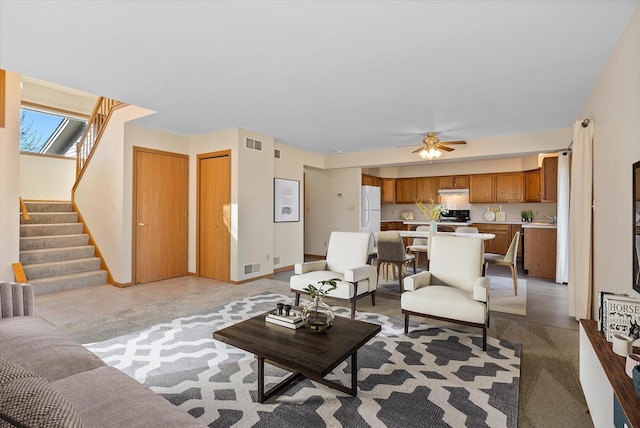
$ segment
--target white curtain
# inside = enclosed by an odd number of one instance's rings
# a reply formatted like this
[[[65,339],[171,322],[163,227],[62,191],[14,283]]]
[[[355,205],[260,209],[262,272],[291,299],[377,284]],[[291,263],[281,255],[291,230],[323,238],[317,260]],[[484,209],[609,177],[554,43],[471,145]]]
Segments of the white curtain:
[[[573,141],[571,183],[569,211],[569,279],[568,283],[569,295],[569,315],[579,319],[589,319],[591,315],[592,273],[592,245],[593,169],[593,120],[575,121],[573,128]]]
[[[571,150],[565,150],[558,153],[557,201],[557,246],[556,269],[556,283],[568,283],[569,275],[569,211],[570,189],[570,166]]]

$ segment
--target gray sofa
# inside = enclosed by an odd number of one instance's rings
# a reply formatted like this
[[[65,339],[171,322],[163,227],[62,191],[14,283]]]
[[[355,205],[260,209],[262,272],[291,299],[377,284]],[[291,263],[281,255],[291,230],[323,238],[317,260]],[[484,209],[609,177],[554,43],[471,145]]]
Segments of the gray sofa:
[[[0,427],[129,427],[204,427],[196,419],[127,375],[107,365],[98,357],[44,320],[34,317],[34,295],[32,285],[0,282]]]

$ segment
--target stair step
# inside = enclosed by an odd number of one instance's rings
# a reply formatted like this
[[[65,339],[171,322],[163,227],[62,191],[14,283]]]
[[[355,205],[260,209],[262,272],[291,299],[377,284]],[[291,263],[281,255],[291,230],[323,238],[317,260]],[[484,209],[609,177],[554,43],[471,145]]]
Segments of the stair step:
[[[34,212],[29,214],[30,220],[26,221],[22,216],[20,219],[20,224],[26,224],[30,225],[37,224],[49,224],[72,223],[77,223],[78,219],[78,213],[70,212]]]
[[[43,263],[36,263],[24,266],[24,270],[28,281],[30,282],[33,280],[48,277],[64,275],[75,273],[99,270],[102,261],[96,257],[91,257],[89,258],[77,259],[73,260],[49,262]]]
[[[79,246],[88,244],[89,238],[87,234],[74,234],[70,235],[60,235],[42,236],[22,237],[20,240],[20,250],[23,251],[41,249]]]
[[[82,234],[84,227],[82,223],[61,223],[59,224],[28,224],[20,225],[20,237],[45,236],[75,234]]]
[[[58,248],[50,248],[30,250],[20,251],[20,262],[24,265],[28,265],[36,263],[41,263],[88,258],[94,257],[96,247],[88,245],[82,245],[80,246],[74,246]]]
[[[74,289],[91,286],[106,284],[107,272],[103,270],[95,270],[86,272],[63,275],[32,280],[28,282],[33,285],[35,295],[39,295]]]
[[[73,206],[71,202],[67,201],[52,201],[46,202],[31,201],[27,202],[24,202],[26,208],[29,214],[37,212],[73,212]]]

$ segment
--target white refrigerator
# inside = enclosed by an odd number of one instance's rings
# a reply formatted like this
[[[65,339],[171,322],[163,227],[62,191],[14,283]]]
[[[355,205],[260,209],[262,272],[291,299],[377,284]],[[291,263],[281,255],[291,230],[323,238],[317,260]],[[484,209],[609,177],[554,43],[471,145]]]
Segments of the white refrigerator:
[[[362,224],[361,222],[362,231],[366,231],[374,234],[380,231],[381,215],[380,206],[381,208],[381,199],[380,188],[373,186],[362,186]]]

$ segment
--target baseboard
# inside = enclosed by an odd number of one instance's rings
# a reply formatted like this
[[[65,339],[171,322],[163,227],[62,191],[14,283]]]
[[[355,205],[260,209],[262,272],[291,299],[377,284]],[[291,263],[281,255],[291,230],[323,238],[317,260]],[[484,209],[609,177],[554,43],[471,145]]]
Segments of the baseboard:
[[[318,255],[308,254],[304,254],[305,259],[307,258],[324,259],[327,257],[324,255]]]
[[[188,272],[188,276],[193,277],[198,277],[197,273],[193,272]]]
[[[290,265],[290,266],[281,267],[276,269],[274,269],[274,273],[276,273],[291,270],[294,268],[294,265]]]
[[[126,283],[121,283],[113,281],[111,284],[119,288],[125,288],[130,287],[134,285],[132,282]]]
[[[257,280],[262,279],[269,279],[274,278],[275,274],[271,273],[269,274],[268,274],[256,277],[253,277],[249,279],[239,281],[235,281],[231,280],[227,282],[235,285],[239,285]]]

